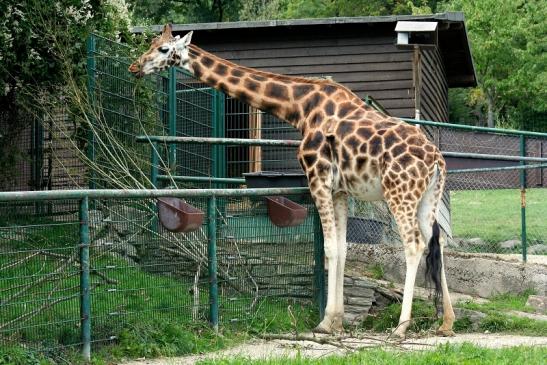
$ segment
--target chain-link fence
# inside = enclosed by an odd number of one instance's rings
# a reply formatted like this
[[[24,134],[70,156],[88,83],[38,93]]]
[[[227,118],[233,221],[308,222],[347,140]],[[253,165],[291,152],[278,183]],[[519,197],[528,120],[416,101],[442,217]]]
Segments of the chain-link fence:
[[[287,315],[287,305],[297,302],[309,303],[320,294],[322,283],[316,274],[322,271],[322,242],[310,197],[304,197],[300,204],[308,210],[307,218],[297,227],[279,228],[271,223],[263,196],[244,193],[232,197],[229,192],[204,193],[186,198],[184,190],[167,192],[182,198],[205,214],[203,225],[188,233],[176,233],[166,230],[158,219],[156,208],[157,200],[143,197],[162,196],[159,190],[142,190],[133,194],[135,198],[120,198],[124,193],[101,191],[87,200],[85,191],[73,192],[65,198],[47,199],[57,192],[46,192],[38,200],[23,193],[15,200],[5,200],[11,193],[0,193],[0,339],[4,344],[23,341],[29,347],[54,348],[117,340],[122,332],[137,324],[172,321],[178,326],[193,323],[221,323],[244,322]],[[47,206],[62,206],[64,209],[50,209],[61,213],[48,213]]]

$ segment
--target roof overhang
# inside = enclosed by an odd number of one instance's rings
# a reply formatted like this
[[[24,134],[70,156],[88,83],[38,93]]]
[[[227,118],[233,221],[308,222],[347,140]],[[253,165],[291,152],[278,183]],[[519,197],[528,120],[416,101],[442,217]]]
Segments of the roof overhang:
[[[183,24],[173,24],[173,33],[181,33],[189,31],[201,31],[209,33],[225,32],[237,33],[251,29],[269,31],[277,30],[282,31],[301,27],[317,29],[316,35],[324,28],[331,31],[337,27],[356,25],[381,26],[391,25],[395,43],[396,36],[395,27],[398,21],[433,22],[438,22],[439,49],[442,56],[447,76],[448,87],[472,87],[477,86],[476,75],[465,25],[464,15],[460,12],[447,12],[429,15],[404,15],[382,16],[347,17],[308,19],[254,21]],[[155,25],[146,27],[132,27],[132,33],[140,33],[148,31],[155,32],[161,32],[163,25]]]

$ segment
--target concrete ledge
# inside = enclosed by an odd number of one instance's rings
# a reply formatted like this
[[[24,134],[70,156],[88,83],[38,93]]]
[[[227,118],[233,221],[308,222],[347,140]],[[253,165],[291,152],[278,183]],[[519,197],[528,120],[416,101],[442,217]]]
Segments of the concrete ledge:
[[[539,295],[546,295],[547,287],[547,256],[529,256],[529,263],[523,263],[514,255],[475,254],[445,251],[445,261],[448,285],[451,290],[469,295],[487,298],[497,294],[506,293],[520,293],[527,289],[533,289]],[[384,279],[398,283],[404,283],[406,265],[402,246],[388,245],[367,245],[350,243],[348,248],[347,261],[347,268],[356,273],[365,273],[366,268],[375,264],[381,265],[384,270]],[[416,286],[427,286],[424,279],[425,261],[425,254],[418,272]]]

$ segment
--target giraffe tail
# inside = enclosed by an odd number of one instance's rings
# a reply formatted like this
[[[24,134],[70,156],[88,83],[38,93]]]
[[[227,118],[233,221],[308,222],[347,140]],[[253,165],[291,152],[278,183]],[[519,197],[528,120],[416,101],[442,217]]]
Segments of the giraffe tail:
[[[442,266],[440,240],[440,227],[436,220],[435,220],[432,227],[432,235],[429,242],[428,249],[428,253],[426,257],[426,270],[425,272],[427,280],[433,283],[434,287],[434,303],[438,313],[439,309],[439,304],[442,293],[441,282],[441,272]]]

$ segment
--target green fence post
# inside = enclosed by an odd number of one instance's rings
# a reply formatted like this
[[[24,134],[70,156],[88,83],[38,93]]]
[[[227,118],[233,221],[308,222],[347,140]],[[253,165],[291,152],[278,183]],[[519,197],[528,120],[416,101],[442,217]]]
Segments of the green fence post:
[[[88,361],[90,360],[91,343],[91,314],[90,291],[90,258],[89,249],[90,245],[89,222],[89,204],[88,197],[84,197],[80,202],[79,212],[80,226],[80,245],[79,249],[80,257],[80,312],[81,330],[82,352],[84,359]]]
[[[212,137],[219,138],[225,138],[224,113],[224,94],[221,92],[213,89],[212,92],[213,99],[212,100],[212,109],[213,113],[212,118],[212,132],[211,130]],[[216,144],[212,145],[212,164],[211,169],[212,177],[221,178],[226,177],[226,169],[225,146]],[[213,183],[211,187],[217,188],[221,187],[221,184]]]
[[[215,331],[218,331],[219,314],[218,309],[219,305],[218,300],[217,260],[216,243],[217,239],[216,218],[217,218],[216,211],[216,196],[213,195],[208,198],[207,210],[208,251],[208,264],[209,286],[210,317],[210,321]]]
[[[324,246],[323,233],[319,215],[317,213],[314,220],[314,259],[315,263],[314,268],[314,285],[316,292],[316,299],[319,309],[320,320],[322,320],[324,316],[324,312],[326,304],[325,282],[324,259]]]
[[[159,161],[159,149],[158,151],[159,146],[157,142],[152,142],[150,148],[151,146],[151,175],[150,177],[153,190],[154,189],[158,189]],[[156,205],[154,203],[150,203],[150,208],[153,215],[151,222],[151,228],[152,232],[157,233],[159,230]]]
[[[526,177],[526,170],[522,169],[520,173],[521,197],[521,233],[522,255],[523,261],[526,262],[527,260],[527,240],[526,217],[526,184],[527,186]],[[524,135],[520,135],[520,151],[521,157],[526,157],[526,140]],[[521,160],[520,165],[525,166],[526,162]]]
[[[159,158],[158,154],[159,154],[158,146],[157,142],[152,142],[150,148],[151,146],[151,172],[150,177],[153,187],[151,187],[156,189],[159,187],[157,186],[158,180],[158,170]]]
[[[32,157],[31,164],[32,185],[34,190],[42,190],[42,183],[43,157],[43,151],[44,129],[42,123],[44,121],[39,121],[35,119],[32,124],[32,149],[31,153]],[[35,202],[35,214],[42,214],[44,210],[43,202]]]
[[[91,109],[88,120],[91,125],[88,128],[88,144],[86,154],[88,159],[93,162],[95,161],[95,142],[93,130],[93,126],[95,107],[95,74],[96,68],[95,59],[96,45],[94,36],[90,35],[87,39],[87,89],[89,101]],[[89,189],[95,189],[96,185],[93,167],[89,170]]]
[[[177,101],[176,90],[177,80],[176,82],[177,71],[175,67],[169,68],[168,89],[168,108],[169,116],[168,120],[169,124],[169,136],[176,136],[176,125],[177,117],[176,113],[177,109]],[[174,142],[169,145],[169,168],[172,174],[176,174],[175,167],[176,169],[176,150],[177,146]]]

